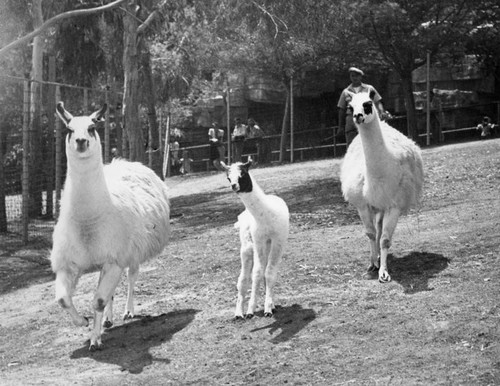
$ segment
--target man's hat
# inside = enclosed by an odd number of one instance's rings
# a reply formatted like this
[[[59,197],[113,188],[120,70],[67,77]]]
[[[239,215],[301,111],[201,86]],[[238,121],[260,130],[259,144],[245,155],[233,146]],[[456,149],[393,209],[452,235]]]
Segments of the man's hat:
[[[348,70],[348,72],[354,72],[360,74],[360,75],[364,75],[364,73],[361,69],[354,67],[350,67]]]

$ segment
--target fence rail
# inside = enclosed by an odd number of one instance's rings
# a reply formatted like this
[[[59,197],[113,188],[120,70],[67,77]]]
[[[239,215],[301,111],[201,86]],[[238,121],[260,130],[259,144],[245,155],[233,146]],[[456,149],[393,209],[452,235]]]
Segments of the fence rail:
[[[66,167],[62,124],[55,116],[55,106],[57,101],[63,100],[70,111],[76,115],[89,113],[105,102],[110,106],[118,107],[108,115],[103,128],[103,157],[106,163],[112,158],[112,148],[123,148],[126,139],[123,132],[119,135],[122,125],[118,101],[120,93],[113,90],[88,88],[51,82],[36,82],[26,79],[0,75],[0,233],[17,237],[25,243],[33,239],[49,241],[58,212]],[[331,112],[319,115],[317,106],[302,107],[297,103],[296,129],[291,142],[289,137],[285,147],[284,160],[305,160],[341,156],[345,153],[346,145],[343,137],[338,135],[336,126],[327,125],[333,121]],[[477,134],[475,128],[484,114],[499,119],[500,103],[496,102],[487,105],[469,106],[458,109],[447,109],[438,116],[439,132],[433,131],[431,136],[439,141],[464,136],[471,138]],[[214,169],[210,161],[210,147],[203,138],[209,139],[204,128],[198,141],[181,143],[178,152],[170,151],[171,157],[175,154],[181,157],[184,151],[191,153],[186,158],[192,159],[190,171],[201,172]],[[280,134],[271,134],[263,137],[260,144],[262,153],[258,154],[256,140],[248,140],[242,157],[251,156],[261,164],[278,162],[280,153]],[[264,132],[275,133],[282,115],[282,106],[278,106],[273,110],[268,106],[262,106],[261,110],[254,108],[250,113],[259,121],[264,122]],[[398,117],[389,123],[406,134],[406,117]],[[420,139],[426,135],[421,118],[417,117]],[[166,128],[160,121],[160,138]],[[162,146],[169,141],[165,139],[157,151],[162,152]]]

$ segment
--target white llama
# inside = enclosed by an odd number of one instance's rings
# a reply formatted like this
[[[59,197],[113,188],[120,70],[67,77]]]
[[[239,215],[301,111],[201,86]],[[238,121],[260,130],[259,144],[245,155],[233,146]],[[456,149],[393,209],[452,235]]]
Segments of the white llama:
[[[265,294],[264,315],[271,317],[275,308],[273,289],[277,279],[278,270],[287,241],[289,230],[289,211],[287,205],[280,197],[265,194],[248,172],[251,165],[251,159],[246,163],[236,162],[229,167],[222,162],[221,164],[226,171],[231,187],[242,201],[246,209],[238,217],[238,222],[241,246],[240,252],[241,260],[241,270],[237,284],[238,294],[235,312],[235,319],[250,318],[254,316],[259,288],[263,277],[265,284]],[[245,297],[250,285],[251,278],[251,293],[246,314],[243,313]]]
[[[161,253],[167,243],[169,235],[169,204],[166,185],[152,170],[139,163],[116,160],[103,167],[101,142],[95,124],[103,118],[107,106],[89,116],[74,117],[64,109],[63,103],[59,102],[56,109],[58,115],[68,128],[66,139],[67,173],[61,204],[60,216],[54,230],[51,257],[52,268],[56,275],[55,288],[57,302],[68,311],[74,323],[79,326],[88,326],[88,319],[80,315],[73,305],[72,296],[81,273],[100,269],[99,283],[93,300],[94,320],[89,349],[93,351],[102,348],[101,334],[102,326],[108,327],[112,325],[112,307],[113,295],[124,269],[128,268],[129,287],[124,319],[134,317],[133,291],[141,263]]]
[[[380,120],[368,93],[350,94],[352,99],[350,105],[353,110],[353,118],[359,133],[349,147],[341,167],[342,192],[346,200],[357,208],[370,242],[371,258],[370,272],[378,271],[379,282],[383,283],[391,280],[388,270],[387,257],[393,234],[399,217],[419,202],[422,190],[424,173],[420,148],[414,142],[398,131]]]

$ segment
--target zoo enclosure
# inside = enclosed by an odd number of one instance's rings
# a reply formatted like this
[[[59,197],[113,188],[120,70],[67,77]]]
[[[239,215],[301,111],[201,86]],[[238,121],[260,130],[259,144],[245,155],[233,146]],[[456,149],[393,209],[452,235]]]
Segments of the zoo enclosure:
[[[0,76],[0,88],[2,92],[0,112],[0,174],[0,233],[7,233],[17,237],[21,237],[24,243],[28,243],[28,238],[40,237],[45,241],[49,241],[59,209],[58,205],[65,175],[66,163],[64,148],[63,123],[56,117],[55,108],[57,101],[64,101],[67,108],[74,115],[87,114],[106,102],[112,107],[113,98],[116,94],[107,89],[95,89],[44,81],[40,82],[17,77]],[[104,126],[103,144],[105,161],[109,161],[111,150],[110,120],[106,119]],[[119,110],[112,109],[109,114],[116,121],[120,121]],[[113,139],[117,143],[116,134]]]
[[[58,101],[64,101],[67,108],[73,115],[88,114],[106,102],[110,107],[107,118],[100,130],[105,163],[111,159],[113,147],[121,149],[124,156],[127,142],[122,122],[119,92],[105,88],[95,89],[49,82],[36,82],[22,78],[0,76],[0,161],[0,206],[0,234],[9,234],[22,239],[25,244],[30,239],[41,237],[45,241],[49,241],[58,212],[58,206],[65,173],[66,163],[63,140],[63,125],[55,115],[55,106]],[[293,150],[295,160],[304,160],[342,156],[346,150],[342,136],[336,136],[337,127],[327,125],[328,120],[333,123],[330,116],[318,118],[317,109],[302,106],[298,103],[295,115],[296,125],[293,148],[288,134],[285,150],[284,160],[289,161]],[[460,137],[473,138],[476,134],[475,127],[484,115],[490,115],[498,123],[500,112],[500,102],[445,109],[441,112],[440,128],[445,141],[456,140]],[[190,150],[193,161],[193,172],[206,171],[212,168],[209,159],[209,146],[207,142],[207,128],[202,128],[198,140],[182,143],[179,151]],[[265,162],[278,162],[281,136],[264,125],[264,131],[271,134],[264,137],[268,152]],[[276,106],[272,111],[268,108],[255,108],[250,113],[259,121],[279,121],[282,117],[282,106]],[[406,116],[393,118],[390,123],[406,134]],[[424,113],[417,116],[419,125],[419,136],[424,137],[420,144],[425,144]],[[255,155],[255,144],[250,141],[244,155]],[[242,115],[232,108],[231,116]],[[159,130],[162,136],[162,125],[160,121]]]

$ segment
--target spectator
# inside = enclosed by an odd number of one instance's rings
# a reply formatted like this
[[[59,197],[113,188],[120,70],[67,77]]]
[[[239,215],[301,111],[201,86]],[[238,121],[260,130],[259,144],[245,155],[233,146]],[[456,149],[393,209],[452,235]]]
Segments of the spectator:
[[[248,135],[248,127],[242,123],[241,118],[235,118],[235,126],[232,133],[233,155],[233,162],[242,162],[242,157],[244,146],[245,141]]]
[[[381,119],[386,119],[387,115],[382,104],[382,98],[375,88],[368,84],[362,83],[362,77],[365,73],[357,67],[350,67],[348,71],[350,75],[351,83],[348,87],[343,90],[340,96],[337,106],[339,109],[339,127],[340,131],[337,135],[344,133],[345,135],[347,148],[358,133],[352,117],[352,111],[349,106],[350,98],[349,93],[357,94],[362,92],[373,93],[372,99],[377,107]]]
[[[180,173],[184,175],[185,174],[191,173],[192,169],[191,168],[191,164],[194,160],[190,158],[189,150],[185,149],[183,151],[182,157],[180,160],[181,167],[180,168]]]
[[[224,137],[224,130],[220,129],[217,123],[213,122],[211,127],[208,132],[210,147],[210,160],[213,164],[216,169],[222,171],[224,170],[221,165],[221,161],[224,160],[225,154],[225,149],[223,141]]]
[[[179,174],[180,170],[179,148],[180,146],[178,141],[174,137],[170,144],[170,155],[171,175],[175,175]]]
[[[476,130],[480,130],[481,131],[480,135],[482,140],[483,139],[487,139],[492,137],[494,125],[491,123],[491,119],[487,116],[485,116],[482,122],[477,126]]]
[[[265,146],[263,145],[264,139],[264,133],[262,129],[258,125],[253,118],[249,118],[247,122],[248,126],[248,138],[252,139],[255,144],[257,155],[255,164],[265,162],[265,155],[263,154]]]

